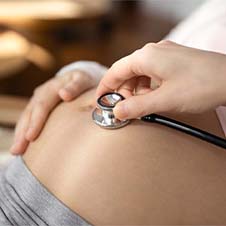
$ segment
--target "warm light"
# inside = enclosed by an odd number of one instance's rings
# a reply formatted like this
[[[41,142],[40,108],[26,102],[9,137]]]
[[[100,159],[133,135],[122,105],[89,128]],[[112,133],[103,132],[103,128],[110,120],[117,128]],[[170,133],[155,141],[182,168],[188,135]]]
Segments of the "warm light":
[[[103,13],[110,9],[111,1],[109,0],[66,0],[7,0],[0,0],[0,22],[8,21],[12,21],[30,19],[49,19],[78,18],[94,14],[95,15]]]
[[[30,48],[30,45],[28,41],[20,35],[15,32],[11,31],[7,31],[9,32],[5,32],[0,35],[0,60],[9,58],[22,56],[26,55]]]
[[[35,21],[42,22],[51,20],[52,21],[56,20],[84,18],[89,18],[93,16],[104,15],[111,7],[111,0],[60,0],[7,0],[0,0],[0,22],[9,26],[18,27],[29,27],[33,26]]]
[[[74,17],[80,15],[82,11],[82,5],[74,1],[69,0],[59,1],[53,1],[55,0],[49,1],[28,1],[22,0],[24,1],[0,1],[0,20],[4,20],[4,19],[8,20],[13,19],[23,19],[27,18],[36,19],[48,19],[63,18],[61,17],[68,18]]]
[[[31,62],[38,66],[38,67],[43,69],[47,69],[53,66],[54,64],[54,59],[52,55],[45,49],[35,44],[30,42],[22,36],[19,34],[13,31],[8,31],[1,34],[0,35],[0,74],[2,74],[5,69],[4,70],[4,65],[8,65],[7,62],[26,60]],[[15,68],[9,68],[9,70],[13,70]]]

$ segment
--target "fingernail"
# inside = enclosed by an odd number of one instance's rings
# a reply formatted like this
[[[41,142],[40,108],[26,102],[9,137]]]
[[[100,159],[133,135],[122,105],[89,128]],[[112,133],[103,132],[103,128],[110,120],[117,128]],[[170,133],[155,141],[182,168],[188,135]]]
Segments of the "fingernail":
[[[10,153],[14,155],[16,155],[20,153],[20,143],[22,142],[18,141],[12,145],[10,149]]]
[[[65,101],[69,101],[71,98],[71,93],[66,89],[64,88],[59,91],[59,96]]]
[[[122,103],[120,103],[116,105],[114,109],[114,113],[116,117],[117,118],[122,120],[123,119],[127,119],[128,115],[128,110],[126,104]]]
[[[63,88],[58,91],[60,92],[58,92],[60,97],[63,97],[65,93],[65,89]]]
[[[13,144],[10,148],[10,153],[13,154],[17,154],[18,153],[17,148],[17,144]]]

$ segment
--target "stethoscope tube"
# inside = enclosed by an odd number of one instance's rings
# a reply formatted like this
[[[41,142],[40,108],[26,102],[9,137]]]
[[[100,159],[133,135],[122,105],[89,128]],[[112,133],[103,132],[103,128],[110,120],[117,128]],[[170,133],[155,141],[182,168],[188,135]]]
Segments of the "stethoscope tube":
[[[93,112],[92,117],[95,123],[103,128],[110,129],[115,129],[123,127],[128,124],[131,120],[120,120],[114,117],[113,109],[118,102],[123,100],[125,98],[121,94],[112,92],[114,93],[107,93],[98,98],[97,104],[97,108]],[[190,135],[220,147],[226,149],[226,140],[222,138],[202,130],[181,122],[175,120],[167,117],[156,114],[152,114],[144,116],[139,119],[146,122],[157,123],[169,127]]]
[[[156,123],[172,128],[185,133],[193,136],[198,138],[215,145],[223,148],[226,149],[226,140],[213,134],[207,132],[189,125],[175,120],[167,117],[156,114],[149,114],[151,115],[147,115],[140,118],[143,121],[152,123]]]

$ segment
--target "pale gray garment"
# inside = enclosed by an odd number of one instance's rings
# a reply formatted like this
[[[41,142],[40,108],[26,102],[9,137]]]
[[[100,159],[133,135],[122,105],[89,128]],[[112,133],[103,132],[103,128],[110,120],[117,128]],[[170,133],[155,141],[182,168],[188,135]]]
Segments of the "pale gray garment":
[[[74,212],[67,207],[47,190],[32,174],[25,165],[25,164],[21,157],[15,157],[5,169],[1,169],[0,174],[0,226],[16,225],[17,226],[40,226],[86,226],[90,225],[83,219]],[[60,181],[59,184],[60,187]]]

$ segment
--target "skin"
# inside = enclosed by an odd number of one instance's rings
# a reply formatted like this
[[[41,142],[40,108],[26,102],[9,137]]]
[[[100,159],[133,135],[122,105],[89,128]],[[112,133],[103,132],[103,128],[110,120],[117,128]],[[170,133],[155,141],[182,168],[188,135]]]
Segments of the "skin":
[[[117,105],[114,110],[116,117],[121,119],[130,118],[135,118],[155,112],[198,113],[204,112],[226,103],[226,56],[222,54],[194,49],[186,47],[167,41],[162,41],[159,43],[150,43],[126,57],[121,59],[113,64],[99,84],[96,94],[97,97],[106,92],[118,90],[117,91],[127,98],[126,100]],[[35,140],[41,131],[50,113],[60,101],[71,101],[87,90],[97,85],[98,81],[81,71],[71,71],[63,76],[54,78],[37,88],[30,102],[23,113],[16,127],[15,137],[13,145],[11,149],[11,153],[16,154],[22,154],[26,149],[29,143]],[[157,86],[159,89],[152,89]]]
[[[91,114],[93,107],[93,96],[96,90],[91,90],[70,103],[62,103],[52,112],[43,130],[37,140],[30,145],[23,157],[28,167],[43,185],[67,206],[94,225],[189,225],[226,224],[226,195],[225,191],[226,185],[225,175],[226,171],[226,154],[224,150],[200,140],[171,129],[155,124],[148,124],[135,119],[128,126],[117,130],[105,130],[92,123]],[[182,114],[169,116],[213,133],[219,136],[224,136],[214,111],[199,115]]]
[[[62,76],[55,77],[51,79],[35,89],[32,97],[22,114],[16,126],[14,140],[13,144],[10,150],[12,154],[16,155],[24,153],[29,143],[33,141],[37,138],[41,131],[51,111],[62,101],[68,102],[74,99],[82,93],[87,90],[97,85],[97,81],[95,80],[89,75],[81,71],[75,70],[66,73]]]
[[[217,107],[226,103],[226,55],[187,47],[168,41],[162,41],[158,43],[148,43],[142,48],[114,63],[100,82],[97,89],[96,96],[98,97],[102,94],[116,90],[127,90],[127,99],[121,102],[115,107],[114,112],[117,118],[123,119],[140,117],[155,112],[200,113]],[[146,88],[146,92],[141,93],[135,91],[142,85],[140,85],[140,78],[143,82],[142,86]],[[158,84],[159,88],[154,90],[150,88],[150,79]]]

